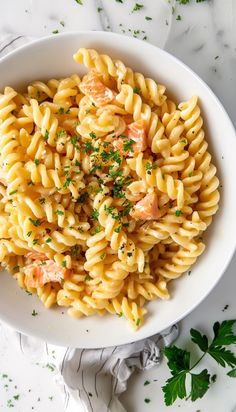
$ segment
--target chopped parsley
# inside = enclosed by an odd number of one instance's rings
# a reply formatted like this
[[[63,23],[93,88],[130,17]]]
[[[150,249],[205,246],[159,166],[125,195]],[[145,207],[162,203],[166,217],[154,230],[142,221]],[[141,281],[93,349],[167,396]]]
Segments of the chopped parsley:
[[[40,163],[40,160],[38,159],[34,159],[34,162],[37,167]]]
[[[175,215],[178,217],[180,217],[180,216],[182,213],[182,211],[178,209],[175,211]]]
[[[136,321],[136,326],[139,326],[141,321],[141,319],[139,317]]]
[[[71,255],[72,257],[76,257],[78,255],[79,247],[80,246],[76,245],[72,247],[71,250]]]
[[[103,261],[106,255],[105,251],[104,254],[103,252],[100,256],[101,261],[102,259]]]
[[[136,11],[138,11],[142,9],[143,9],[144,5],[142,4],[136,3],[132,11],[132,13]]]
[[[120,225],[115,229],[113,230],[117,233],[121,233],[120,232],[122,228],[122,225]]]
[[[39,198],[39,202],[40,204],[44,204],[45,202],[45,198]]]
[[[148,404],[149,402],[150,404],[150,399],[148,398],[146,398],[145,397],[144,402]]]
[[[127,151],[132,151],[133,153],[133,147],[132,147],[135,142],[134,140],[130,139],[128,139],[128,140],[124,142],[124,146],[123,147],[124,151],[129,152]]]
[[[48,140],[49,136],[49,131],[47,130],[45,131],[44,140]]]
[[[68,188],[72,182],[75,182],[71,179],[73,178],[67,177],[64,184],[63,185],[64,188]]]
[[[70,142],[73,143],[71,144],[75,146],[78,141],[78,137],[75,135],[72,137],[71,136]]]
[[[19,265],[17,265],[13,267],[13,271],[14,270],[18,271],[20,269]]]
[[[92,214],[91,215],[91,219],[96,220],[98,220],[99,214],[98,210],[94,208]]]
[[[54,34],[58,34],[59,32],[59,30],[57,29],[55,30],[53,30],[52,33]]]
[[[152,20],[152,18],[148,16],[145,16],[145,19],[148,21]]]
[[[150,384],[150,381],[146,380],[144,383],[144,386],[146,386]]]
[[[176,18],[177,22],[178,21],[182,20],[181,16],[179,14]]]
[[[64,212],[60,210],[56,209],[54,212],[54,214],[59,215],[59,216],[64,215]]]
[[[38,239],[34,239],[32,243],[34,244],[32,245],[35,245],[39,243],[39,240]]]
[[[48,243],[49,243],[53,240],[50,238],[51,237],[47,238],[45,242]]]
[[[34,220],[31,218],[29,218],[29,221],[36,227],[40,226],[41,225],[41,221],[38,219]]]
[[[92,237],[93,236],[101,231],[101,227],[99,226],[95,226],[91,232]]]
[[[9,195],[12,195],[17,193],[18,191],[19,190],[15,190],[11,192],[10,191]]]
[[[65,110],[63,107],[60,107],[58,111],[59,114],[64,114]]]
[[[140,92],[140,88],[137,86],[136,85],[133,89],[134,93],[139,94]]]
[[[99,13],[104,9],[101,7],[97,7],[98,14]]]
[[[96,139],[96,134],[94,132],[90,132],[89,135],[92,139]]]
[[[30,231],[27,233],[27,237],[30,237],[32,233],[32,231]]]
[[[78,3],[79,5],[83,5],[82,0],[75,0],[77,4]]]
[[[94,150],[92,149],[94,149],[92,144],[89,140],[87,143],[86,141],[84,145],[86,154],[87,154],[92,151]]]
[[[87,274],[85,277],[84,281],[85,279],[85,281],[89,281],[93,279],[90,275]]]
[[[123,313],[121,312],[119,313],[117,313],[118,318],[119,317],[122,317],[123,315]]]
[[[38,314],[35,310],[35,308],[32,312],[32,316],[34,316],[34,317],[38,315]]]
[[[61,266],[62,264],[62,267],[66,268],[67,265],[65,260],[63,260]]]

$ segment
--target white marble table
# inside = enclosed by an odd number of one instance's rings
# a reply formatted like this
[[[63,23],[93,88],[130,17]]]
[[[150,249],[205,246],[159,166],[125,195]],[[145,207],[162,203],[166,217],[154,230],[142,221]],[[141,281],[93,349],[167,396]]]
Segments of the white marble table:
[[[137,3],[145,5],[142,10],[130,13],[136,2],[132,0],[123,0],[123,4],[115,0],[82,0],[83,5],[79,5],[75,0],[0,0],[0,35],[11,33],[30,36],[44,36],[56,31],[60,32],[86,29],[115,31],[137,36],[166,49],[193,68],[210,86],[223,103],[235,124],[236,120],[235,106],[236,102],[236,0],[211,0],[200,3],[191,0],[189,5],[177,5],[173,13],[167,0],[141,0]],[[12,343],[5,339],[0,340],[0,412],[7,412],[13,403],[15,412],[42,411],[63,412],[63,407],[58,390],[52,378],[54,373],[49,369],[34,365],[16,351]],[[165,362],[157,368],[145,373],[135,375],[129,382],[128,391],[121,397],[128,412],[156,412],[173,411],[230,412],[236,410],[236,379],[231,379],[225,375],[224,371],[211,362],[204,360],[204,367],[210,367],[212,374],[217,373],[217,378],[211,389],[203,399],[194,403],[177,401],[172,407],[164,407],[161,387],[168,375],[168,371]],[[191,314],[181,322],[181,332],[177,344],[185,344],[189,336],[188,332],[191,327],[199,328],[210,334],[214,321],[232,318],[236,318],[235,292],[236,284],[236,256],[235,256],[222,280],[206,300]],[[150,380],[150,384],[145,387],[144,380]],[[151,400],[147,405],[144,401],[145,397]],[[224,310],[225,305],[229,305],[228,309]],[[148,21],[145,16],[152,17]]]

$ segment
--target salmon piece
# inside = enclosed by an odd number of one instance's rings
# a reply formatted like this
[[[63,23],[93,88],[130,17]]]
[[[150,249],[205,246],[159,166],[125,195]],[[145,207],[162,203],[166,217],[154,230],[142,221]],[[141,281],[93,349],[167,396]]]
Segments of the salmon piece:
[[[84,76],[82,81],[79,86],[81,91],[86,95],[91,98],[91,99],[95,105],[99,107],[105,105],[109,103],[114,99],[115,95],[113,91],[103,84],[95,73],[91,73],[93,74],[86,75]]]
[[[129,156],[133,156],[134,153],[139,153],[147,149],[147,139],[144,121],[141,119],[137,121],[130,124],[129,124],[124,133],[124,136],[128,137],[126,138],[128,139],[123,138],[119,138],[113,143],[116,149],[119,150],[122,155],[126,157]],[[132,150],[124,150],[127,145],[131,139],[135,142],[134,143],[130,145],[128,144],[128,148],[130,146]]]
[[[133,210],[131,211],[130,216],[136,220],[148,220],[157,219],[159,218],[161,214],[158,208],[158,201],[157,196],[155,193],[151,193],[146,195],[143,199],[136,203]]]
[[[45,284],[51,282],[57,282],[61,283],[69,273],[69,270],[65,268],[57,266],[55,262],[49,259],[42,253],[32,252],[27,253],[29,259],[33,259],[33,261],[25,266],[23,270],[26,277],[27,286],[34,288],[42,287]]]
[[[27,259],[36,260],[44,261],[48,259],[46,255],[46,254],[38,252],[33,251],[26,253],[26,257]]]

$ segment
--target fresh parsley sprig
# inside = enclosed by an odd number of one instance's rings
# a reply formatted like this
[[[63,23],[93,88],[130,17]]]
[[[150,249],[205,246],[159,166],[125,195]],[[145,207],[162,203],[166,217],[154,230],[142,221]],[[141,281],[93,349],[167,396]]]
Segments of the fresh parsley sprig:
[[[213,325],[214,337],[210,343],[208,337],[197,330],[193,329],[190,330],[191,338],[192,342],[197,345],[203,354],[199,358],[193,365],[191,362],[191,353],[176,346],[168,347],[163,349],[163,352],[168,361],[167,364],[171,372],[171,376],[163,387],[165,404],[168,406],[173,404],[177,398],[184,399],[189,398],[193,401],[203,397],[209,388],[211,380],[213,381],[208,370],[204,369],[199,373],[195,373],[193,372],[195,368],[208,353],[220,366],[225,367],[230,366],[232,369],[226,374],[231,377],[236,377],[236,355],[230,350],[227,347],[236,343],[236,336],[233,332],[233,327],[236,322],[236,320],[226,320],[221,323],[217,322]],[[189,393],[187,395],[186,382],[187,375],[191,377],[191,385]]]

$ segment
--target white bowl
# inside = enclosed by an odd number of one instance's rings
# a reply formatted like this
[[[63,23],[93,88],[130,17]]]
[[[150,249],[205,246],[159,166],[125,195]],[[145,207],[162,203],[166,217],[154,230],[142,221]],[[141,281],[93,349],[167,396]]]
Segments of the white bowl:
[[[64,34],[42,39],[21,48],[0,60],[0,90],[7,85],[19,88],[34,80],[54,78],[69,75],[75,72],[81,73],[83,69],[73,61],[72,57],[79,47],[94,48],[101,52],[122,60],[131,67],[166,85],[169,92],[179,101],[187,99],[195,93],[199,96],[209,143],[222,185],[220,209],[205,237],[207,245],[206,250],[193,267],[191,276],[184,275],[171,284],[171,299],[167,301],[158,300],[148,304],[148,314],[144,326],[137,332],[132,331],[125,320],[116,316],[94,317],[78,319],[70,318],[62,308],[46,310],[36,297],[27,295],[24,291],[20,290],[15,280],[7,273],[0,274],[0,319],[18,330],[56,344],[87,348],[120,345],[147,337],[161,331],[181,319],[191,311],[209,294],[224,272],[234,252],[236,240],[236,220],[235,216],[236,194],[236,146],[235,131],[229,118],[220,102],[206,84],[192,71],[177,59],[166,52],[145,42],[113,33],[97,32],[80,32]],[[35,317],[31,315],[33,308],[40,314]]]

